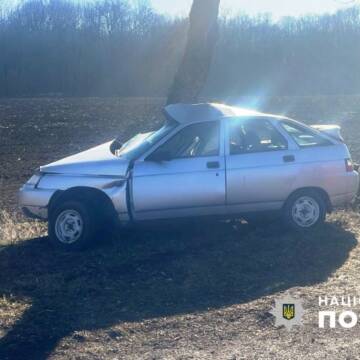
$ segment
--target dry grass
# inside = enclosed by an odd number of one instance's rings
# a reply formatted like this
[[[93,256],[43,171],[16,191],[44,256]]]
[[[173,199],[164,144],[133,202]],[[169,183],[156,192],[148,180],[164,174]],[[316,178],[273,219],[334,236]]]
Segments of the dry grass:
[[[22,215],[17,212],[11,212],[4,210],[0,210],[0,246],[12,245],[18,242],[18,241],[30,239],[46,235],[46,227],[44,223],[36,221],[29,221],[24,219]]]
[[[28,359],[39,359],[51,353],[51,359],[212,359],[325,358],[336,359],[335,355],[339,350],[351,358],[358,349],[350,344],[344,349],[350,333],[336,330],[332,333],[323,333],[317,328],[316,309],[317,296],[327,294],[359,293],[360,249],[359,244],[360,214],[349,211],[340,211],[330,216],[326,225],[315,232],[303,235],[285,231],[275,224],[255,230],[241,223],[207,223],[195,222],[162,227],[154,226],[123,232],[112,243],[82,254],[69,254],[53,251],[44,239],[32,239],[18,242],[0,252],[0,281],[1,285],[0,320],[2,331],[6,336],[0,342],[0,358],[22,359],[25,353]],[[307,310],[304,326],[289,334],[283,329],[275,328],[269,311],[275,299],[286,291],[303,299]],[[360,336],[356,327],[351,332],[353,337]],[[331,345],[330,353],[325,349]]]

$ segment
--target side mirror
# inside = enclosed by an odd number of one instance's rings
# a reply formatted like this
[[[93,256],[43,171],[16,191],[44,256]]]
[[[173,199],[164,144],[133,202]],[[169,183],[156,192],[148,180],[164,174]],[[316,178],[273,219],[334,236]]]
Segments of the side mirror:
[[[165,151],[155,151],[154,153],[149,156],[146,160],[149,161],[156,162],[169,161],[171,160],[171,156],[169,152]]]
[[[111,143],[110,148],[111,153],[115,155],[116,153],[116,151],[120,150],[123,145],[118,139],[116,139]]]

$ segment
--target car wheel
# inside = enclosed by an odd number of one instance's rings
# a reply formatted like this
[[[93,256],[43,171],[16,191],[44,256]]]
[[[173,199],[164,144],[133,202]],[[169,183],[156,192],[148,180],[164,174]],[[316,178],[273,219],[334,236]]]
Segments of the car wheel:
[[[97,229],[97,220],[94,213],[82,203],[75,201],[67,201],[60,204],[52,210],[49,217],[48,230],[50,241],[58,248],[69,250],[82,250],[89,247],[94,241]]]
[[[324,223],[326,216],[326,204],[322,195],[316,191],[310,190],[303,190],[305,191],[300,191],[290,196],[284,207],[284,216],[286,223],[290,225],[293,228],[299,230],[306,230],[314,228],[323,223]]]

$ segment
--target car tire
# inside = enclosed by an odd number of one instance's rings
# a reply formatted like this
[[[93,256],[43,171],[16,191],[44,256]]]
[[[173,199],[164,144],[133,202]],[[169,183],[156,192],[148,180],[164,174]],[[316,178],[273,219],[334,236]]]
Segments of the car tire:
[[[321,193],[320,193],[315,190],[304,190],[296,192],[290,196],[285,205],[283,211],[283,217],[287,225],[296,230],[305,231],[313,229],[324,223],[326,216],[326,203],[324,198]]]
[[[98,227],[96,214],[91,208],[80,202],[76,201],[66,201],[54,207],[49,216],[48,229],[49,237],[52,244],[58,248],[65,250],[76,251],[83,250],[89,247],[93,244],[96,237]]]

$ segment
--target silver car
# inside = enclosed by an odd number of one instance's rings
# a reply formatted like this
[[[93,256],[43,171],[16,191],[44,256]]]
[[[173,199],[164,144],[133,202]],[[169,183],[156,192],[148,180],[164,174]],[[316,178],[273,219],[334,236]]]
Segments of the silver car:
[[[137,135],[123,145],[116,140],[41,167],[20,190],[20,205],[27,216],[48,220],[50,240],[63,248],[80,249],[88,246],[98,237],[99,232],[118,221],[122,224],[151,220],[215,215],[220,216],[253,218],[255,214],[266,212],[279,212],[289,224],[298,229],[310,229],[323,222],[327,213],[335,207],[341,207],[351,202],[358,190],[359,177],[353,166],[349,152],[340,134],[340,128],[335,125],[309,127],[291,119],[219,104],[206,104],[188,105],[178,104],[165,107],[166,122],[159,130]]]

